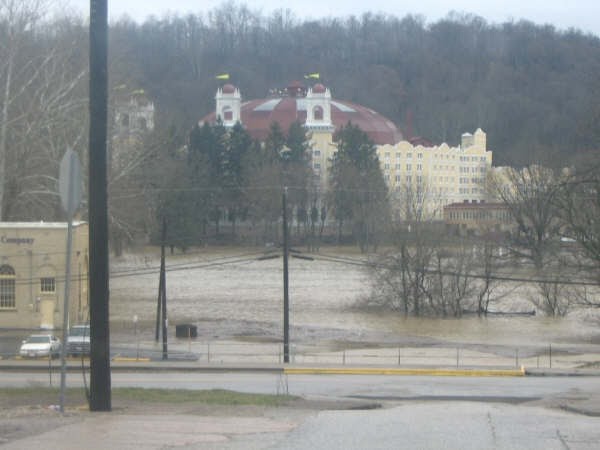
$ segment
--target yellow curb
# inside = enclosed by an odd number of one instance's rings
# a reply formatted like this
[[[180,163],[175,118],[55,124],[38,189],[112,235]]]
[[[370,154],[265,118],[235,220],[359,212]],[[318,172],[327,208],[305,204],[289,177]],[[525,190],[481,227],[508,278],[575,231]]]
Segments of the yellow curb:
[[[473,376],[480,377],[525,376],[525,370],[522,366],[521,369],[509,370],[489,369],[491,370],[477,369],[470,370],[460,369],[406,369],[384,368],[284,368],[284,374],[337,374],[360,375],[419,375],[442,376]]]
[[[117,356],[112,359],[112,361],[119,362],[149,362],[151,358],[145,358],[125,357],[121,357]]]

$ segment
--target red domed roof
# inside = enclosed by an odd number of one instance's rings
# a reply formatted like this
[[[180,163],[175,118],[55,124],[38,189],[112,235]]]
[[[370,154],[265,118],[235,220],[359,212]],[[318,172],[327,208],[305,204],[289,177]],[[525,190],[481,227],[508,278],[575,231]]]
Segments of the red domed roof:
[[[231,94],[235,93],[235,86],[231,84],[227,83],[229,84],[225,84],[222,88],[222,92],[226,94]]]
[[[304,124],[306,120],[306,100],[302,97],[275,97],[248,101],[241,104],[241,122],[253,138],[262,141],[267,138],[272,122],[278,122],[283,130],[287,131],[292,123],[297,120]],[[394,123],[380,114],[366,107],[346,101],[336,100],[331,100],[331,119],[336,131],[350,122],[365,132],[376,145],[393,144],[403,140],[403,135]],[[212,123],[216,121],[214,112],[201,119],[201,122]]]
[[[313,93],[325,93],[326,91],[326,89],[324,85],[320,83],[316,83],[312,89]]]

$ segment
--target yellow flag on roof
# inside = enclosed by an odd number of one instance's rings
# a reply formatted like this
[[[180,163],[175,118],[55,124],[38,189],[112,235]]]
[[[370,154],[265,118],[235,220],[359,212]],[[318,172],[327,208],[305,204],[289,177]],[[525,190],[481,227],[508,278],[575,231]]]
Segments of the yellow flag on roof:
[[[320,74],[318,73],[311,73],[303,76],[305,77],[303,78],[308,79],[318,79],[320,78]]]
[[[215,78],[219,80],[229,80],[230,77],[228,73],[224,73],[216,76]]]

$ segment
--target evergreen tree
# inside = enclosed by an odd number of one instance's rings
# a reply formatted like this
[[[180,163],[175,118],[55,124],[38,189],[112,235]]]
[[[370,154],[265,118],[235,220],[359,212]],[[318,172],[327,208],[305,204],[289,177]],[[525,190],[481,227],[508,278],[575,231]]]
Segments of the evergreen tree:
[[[224,204],[227,210],[228,219],[232,224],[232,233],[235,237],[236,232],[235,227],[237,221],[246,219],[247,207],[244,196],[244,187],[246,182],[244,178],[243,165],[246,154],[253,149],[253,143],[251,137],[239,122],[233,127],[228,136],[225,155],[223,163],[223,180],[222,178]]]
[[[340,236],[344,220],[352,221],[352,229],[354,238],[363,252],[367,252],[372,247],[375,251],[389,217],[389,208],[387,196],[387,188],[380,167],[375,146],[366,134],[358,126],[352,125],[350,122],[336,133],[336,138],[338,150],[332,165],[331,172],[330,202],[333,206],[336,219],[339,225]]]
[[[298,235],[300,230],[300,225],[303,224],[306,232],[308,217],[308,206],[309,186],[311,179],[312,170],[309,165],[310,153],[310,138],[305,127],[300,122],[296,121],[290,125],[286,139],[287,154],[284,163],[286,172],[285,181],[288,187],[288,203],[291,208],[295,208],[296,211]]]
[[[220,222],[224,208],[223,187],[226,151],[227,131],[220,120],[214,125],[205,124],[201,127],[196,125],[190,134],[189,145],[189,149],[190,165],[194,165],[198,161],[205,161],[209,169],[207,175],[208,185],[206,189],[202,194],[205,197],[199,201],[208,207],[210,220],[214,223],[215,231],[215,235],[219,236],[220,228]],[[196,178],[195,183],[202,183],[202,180]]]

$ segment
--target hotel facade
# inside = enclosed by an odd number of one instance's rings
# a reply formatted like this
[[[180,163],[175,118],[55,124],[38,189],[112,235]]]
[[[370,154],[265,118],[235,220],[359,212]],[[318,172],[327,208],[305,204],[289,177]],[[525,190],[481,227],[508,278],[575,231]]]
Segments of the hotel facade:
[[[216,122],[219,118],[225,127],[232,127],[239,121],[254,139],[264,142],[268,134],[271,123],[277,122],[285,132],[294,121],[300,121],[306,128],[310,136],[311,148],[310,163],[314,177],[313,186],[318,193],[325,193],[329,184],[329,168],[338,147],[334,141],[335,132],[350,122],[366,133],[376,146],[376,150],[384,178],[389,188],[395,219],[402,220],[407,218],[403,210],[407,192],[419,193],[427,218],[434,220],[443,220],[443,207],[449,204],[466,202],[473,203],[483,202],[486,198],[486,177],[492,166],[492,151],[488,150],[486,133],[481,129],[462,135],[458,146],[451,146],[445,143],[435,146],[419,144],[419,140],[407,137],[388,119],[369,108],[349,102],[333,98],[330,89],[319,83],[307,88],[302,83],[294,82],[285,89],[273,90],[267,98],[244,101],[239,89],[229,83],[218,89],[215,98],[216,110],[200,120],[199,124]]]

